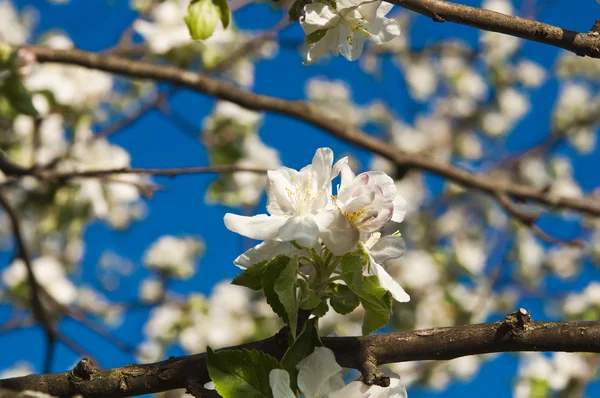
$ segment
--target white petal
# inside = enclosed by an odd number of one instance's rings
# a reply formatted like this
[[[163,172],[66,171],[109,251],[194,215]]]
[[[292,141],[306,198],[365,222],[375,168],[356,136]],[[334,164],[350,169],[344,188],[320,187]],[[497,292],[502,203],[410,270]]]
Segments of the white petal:
[[[300,24],[306,35],[310,34],[318,30],[329,29],[335,26],[338,22],[340,18],[336,10],[329,6],[322,3],[312,3],[314,4],[309,4],[304,7],[305,15],[303,19],[301,19]]]
[[[290,378],[288,372],[284,370],[280,369],[273,369],[269,375],[269,382],[274,398],[296,398],[296,396],[290,387]]]
[[[392,221],[399,223],[403,221],[407,211],[407,203],[405,199],[401,196],[400,195],[396,195],[396,197],[393,202],[394,210],[393,209],[393,214],[391,220]]]
[[[348,163],[348,158],[347,156],[338,160],[333,166],[330,178],[332,180],[338,176],[342,171]]]
[[[278,236],[280,228],[287,222],[288,218],[287,216],[270,216],[263,214],[250,217],[243,216],[227,213],[224,218],[224,223],[228,229],[241,235],[258,240],[270,240],[275,238]]]
[[[375,192],[367,190],[363,187],[362,189],[358,191],[358,195],[354,196],[344,204],[343,211],[346,213],[352,213],[361,211],[369,205],[371,205],[375,199]]]
[[[396,196],[397,189],[393,179],[388,175],[384,172],[380,171],[368,171],[370,172],[361,173],[360,176],[364,175],[368,176],[367,185],[370,186],[376,186],[380,187],[385,201],[393,201]]]
[[[364,27],[369,31],[370,35],[370,39],[377,44],[381,44],[386,43],[397,37],[401,34],[400,24],[394,19],[381,18],[377,18],[372,22],[365,22]]]
[[[331,385],[330,379],[337,378],[343,382],[341,374],[342,369],[336,361],[334,353],[330,349],[323,347],[316,347],[313,353],[298,363],[297,368],[299,371],[297,382],[302,394],[306,398],[312,398],[321,396],[327,393]]]
[[[391,259],[399,258],[403,256],[405,252],[405,243],[403,239],[399,236],[395,235],[388,235],[381,238],[371,247],[369,251],[375,262],[380,263],[380,264]]]
[[[315,217],[321,231],[321,237],[327,248],[335,255],[340,256],[349,252],[355,248],[358,242],[360,235],[358,230],[352,225],[341,211],[336,209],[331,211],[318,213]]]
[[[383,17],[389,13],[393,7],[393,4],[388,2],[383,2],[377,10],[377,16],[379,17]]]
[[[279,255],[287,255],[291,254],[294,248],[289,242],[285,242],[270,240],[261,243],[248,250],[239,256],[234,260],[234,264],[240,268],[245,269],[255,264],[265,260],[271,259]]]
[[[319,236],[319,229],[313,215],[309,215],[305,216],[298,216],[290,218],[286,224],[279,230],[279,236],[282,241],[295,241],[302,246],[310,248],[314,247],[318,240]]]
[[[359,6],[357,9],[362,16],[368,21],[373,21],[378,14],[378,9],[383,2],[380,0],[375,1],[368,1]]]
[[[269,170],[267,173],[267,209],[271,215],[275,215],[292,214],[296,212],[287,192],[294,192],[295,188],[290,180],[300,174],[296,170],[285,167],[281,167],[274,170]]]
[[[362,33],[355,34],[355,31],[349,29],[344,25],[340,25],[339,29],[340,31],[340,35],[338,39],[338,49],[341,54],[349,61],[353,61],[358,59],[362,53],[366,36]]]
[[[331,175],[334,156],[333,151],[329,148],[318,148],[313,158],[312,163],[312,168],[311,170],[314,174],[316,180],[317,186],[320,190],[324,185],[331,182]]]
[[[343,15],[347,14],[349,11],[357,9],[360,6],[366,1],[364,0],[337,0],[336,2],[336,6],[339,13]]]
[[[371,387],[359,381],[353,381],[345,386],[341,389],[337,391],[330,393],[327,398],[372,398],[371,391],[372,393]],[[377,386],[375,387],[382,388]]]
[[[382,368],[382,370],[386,375],[390,377],[390,381],[389,392],[387,396],[389,398],[407,398],[407,394],[406,389],[401,383],[400,376],[388,368]]]
[[[313,63],[325,53],[330,49],[334,50],[334,55],[337,55],[338,28],[334,28],[328,30],[326,34],[322,39],[315,43],[311,45],[307,52],[306,57],[306,61],[302,63],[305,65],[309,65]]]
[[[380,285],[391,293],[394,299],[399,302],[406,302],[410,301],[410,297],[404,290],[387,272],[380,264],[374,262],[370,262],[371,270],[378,278]]]

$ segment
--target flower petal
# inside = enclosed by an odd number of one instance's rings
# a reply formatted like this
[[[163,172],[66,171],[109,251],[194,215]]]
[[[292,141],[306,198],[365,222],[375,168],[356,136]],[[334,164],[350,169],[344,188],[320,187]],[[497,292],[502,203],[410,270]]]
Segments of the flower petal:
[[[393,202],[394,210],[393,209],[393,214],[391,220],[392,221],[399,223],[403,221],[407,211],[407,203],[405,199],[401,196],[400,195],[396,195],[396,197]]]
[[[245,269],[255,264],[265,260],[271,259],[279,255],[290,255],[295,249],[291,243],[273,240],[269,240],[261,243],[246,251],[234,260],[234,264],[240,268]]]
[[[295,188],[291,180],[297,176],[299,172],[293,169],[285,167],[279,167],[278,169],[267,171],[267,210],[272,215],[295,214],[295,209],[288,192],[294,192]]]
[[[334,210],[320,213],[315,216],[318,225],[321,232],[321,237],[326,246],[331,252],[337,256],[343,255],[349,252],[355,248],[358,242],[360,235],[359,231],[352,225],[341,211],[336,209]]]
[[[310,46],[306,54],[306,61],[303,62],[304,65],[309,65],[313,63],[325,53],[330,49],[335,53],[333,54],[337,56],[337,47],[338,35],[339,31],[336,27],[328,30],[323,38]]]
[[[290,218],[279,231],[279,236],[282,241],[295,241],[302,246],[310,248],[314,247],[318,240],[319,236],[319,229],[313,215],[309,215],[305,216],[298,216]]]
[[[395,300],[399,302],[406,302],[410,301],[410,297],[404,290],[387,272],[380,264],[374,262],[370,262],[371,270],[378,278],[379,282],[382,287],[390,292]]]
[[[316,347],[312,353],[304,359],[298,363],[297,368],[299,370],[297,384],[305,398],[313,398],[327,394],[333,385],[339,385],[339,381],[343,386],[343,380],[340,373],[342,369],[336,361],[334,353],[330,349],[323,347]]]
[[[405,243],[403,239],[399,236],[395,235],[389,235],[378,239],[376,243],[369,249],[369,251],[375,262],[382,264],[386,261],[393,259],[399,258],[403,256],[405,252]]]
[[[305,14],[303,19],[301,19],[300,24],[306,35],[310,34],[318,30],[329,29],[335,26],[339,22],[340,17],[335,9],[322,3],[314,3],[308,4],[304,7]]]
[[[386,43],[397,37],[401,34],[401,29],[399,24],[396,20],[392,19],[384,18],[376,18],[371,22],[365,21],[364,26],[370,33],[370,39],[377,44],[381,44]]]
[[[331,182],[331,176],[333,161],[334,157],[333,152],[330,148],[319,148],[315,153],[312,162],[312,166],[311,170],[316,180],[317,186],[319,190],[326,184]]]
[[[381,0],[371,1],[373,0],[362,3],[357,9],[360,14],[368,21],[373,21],[379,13],[377,12],[382,2]]]
[[[383,2],[377,10],[377,16],[379,17],[383,17],[389,13],[393,7],[393,4],[388,2]]]
[[[362,33],[355,34],[355,31],[350,29],[344,25],[339,26],[340,35],[338,38],[338,49],[341,54],[349,61],[353,61],[358,59],[362,53],[366,36]]]
[[[278,236],[280,228],[287,222],[288,218],[287,216],[270,216],[263,214],[250,217],[237,215],[228,212],[224,217],[224,223],[228,229],[241,235],[258,240],[270,240],[275,238]]]
[[[290,380],[289,373],[282,369],[273,369],[269,374],[269,384],[271,388],[274,398],[296,398],[296,396],[290,387]]]

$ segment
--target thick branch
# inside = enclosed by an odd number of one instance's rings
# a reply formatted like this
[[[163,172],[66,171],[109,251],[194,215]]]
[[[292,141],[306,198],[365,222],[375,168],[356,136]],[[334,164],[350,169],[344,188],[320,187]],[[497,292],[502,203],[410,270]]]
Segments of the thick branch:
[[[385,0],[392,3],[429,17],[438,22],[447,21],[469,26],[484,30],[502,33],[513,36],[554,46],[573,52],[578,55],[600,58],[600,35],[592,30],[588,33],[580,33],[555,26],[514,16],[507,15],[493,11],[464,5],[442,0]]]
[[[337,360],[342,367],[364,369],[365,362],[376,366],[395,362],[429,360],[446,360],[464,356],[488,353],[524,351],[556,351],[600,353],[600,322],[535,322],[530,319],[527,311],[521,310],[507,316],[505,320],[492,323],[441,328],[358,337],[322,337],[324,344],[335,352]],[[57,396],[71,396],[75,394],[82,394],[87,397],[111,396],[120,397],[146,394],[187,387],[194,383],[203,383],[209,381],[205,354],[197,354],[144,365],[133,365],[107,370],[92,369],[85,377],[73,377],[73,371],[55,374],[29,376],[0,380],[0,388],[17,390],[31,389]],[[284,331],[268,339],[232,348],[260,349],[280,359],[286,347],[287,341]]]
[[[301,101],[291,101],[252,93],[226,82],[174,67],[155,65],[143,62],[133,61],[115,56],[95,54],[77,50],[58,50],[35,46],[27,47],[36,54],[38,61],[72,64],[138,78],[145,78],[186,87],[202,93],[235,103],[252,110],[273,112],[299,119],[324,130],[341,139],[391,160],[401,167],[414,168],[430,172],[452,180],[466,187],[480,190],[494,196],[499,192],[523,200],[530,200],[546,205],[575,210],[598,216],[600,212],[600,201],[592,199],[565,198],[552,196],[535,188],[476,175],[450,164],[422,156],[403,153],[378,139],[363,133],[349,125],[322,112],[314,105]]]

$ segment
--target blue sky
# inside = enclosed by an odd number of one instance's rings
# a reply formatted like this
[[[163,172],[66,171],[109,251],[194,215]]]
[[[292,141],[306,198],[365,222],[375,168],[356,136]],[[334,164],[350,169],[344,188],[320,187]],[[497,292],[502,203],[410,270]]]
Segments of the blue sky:
[[[124,232],[114,232],[102,224],[91,225],[86,235],[87,246],[82,274],[76,277],[93,286],[99,286],[96,279],[97,261],[103,251],[111,250],[133,261],[137,266],[133,275],[122,281],[124,287],[110,297],[120,301],[137,297],[137,283],[147,275],[140,263],[144,250],[162,234],[188,235],[201,235],[209,248],[199,264],[197,275],[189,281],[173,283],[172,288],[182,292],[195,291],[208,294],[215,283],[238,274],[231,262],[243,247],[241,239],[224,228],[222,216],[232,209],[204,204],[204,193],[213,176],[202,175],[156,179],[168,189],[159,193],[148,203],[149,215]],[[358,63],[350,63],[341,58],[327,64],[304,67],[297,50],[281,48],[276,59],[260,62],[257,68],[255,92],[291,99],[303,98],[306,79],[316,76],[343,79],[350,83],[355,101],[362,104],[380,96],[401,116],[409,121],[420,106],[409,99],[401,73],[389,63],[384,66],[384,79],[379,81],[361,72]],[[68,5],[52,5],[44,0],[15,0],[18,8],[30,6],[38,8],[40,17],[36,35],[55,27],[68,33],[79,48],[94,51],[109,48],[135,17],[124,0],[72,0]],[[113,137],[113,141],[129,150],[135,167],[173,167],[203,165],[208,163],[205,150],[200,143],[182,132],[157,112],[151,112],[142,119]],[[317,147],[329,146],[338,154],[351,153],[358,157],[363,165],[368,164],[368,154],[300,122],[278,115],[266,115],[259,134],[265,143],[280,150],[283,163],[296,169],[308,163]],[[477,396],[483,392],[489,397],[505,397],[510,395],[511,385],[516,369],[516,359],[508,354],[485,365],[476,379],[469,383],[459,383],[444,392],[444,396]],[[521,123],[508,142],[509,150],[520,150],[541,141],[548,130],[548,116],[559,85],[554,81],[550,81],[531,97],[534,111]],[[600,6],[593,0],[578,1],[556,0],[537,3],[548,3],[538,19],[574,30],[587,31],[600,13]],[[44,343],[41,331],[34,328],[0,337],[3,354],[0,358],[0,369],[10,366],[18,360],[26,360],[40,370]],[[439,24],[422,17],[410,28],[412,43],[418,46],[452,36],[458,36],[470,42],[476,42],[477,30],[448,23]],[[132,358],[72,322],[64,322],[61,329],[98,355],[104,367],[120,366],[132,362]],[[183,90],[171,99],[171,105],[193,125],[200,127],[202,120],[212,110],[212,99]],[[264,5],[247,7],[236,14],[235,21],[241,28],[260,29],[275,25],[281,16]],[[600,162],[600,154],[596,151],[585,157],[579,157],[575,163],[577,178],[587,192],[599,184],[595,170]],[[143,310],[130,315],[117,332],[124,340],[133,343],[143,340],[141,328],[147,315]],[[529,58],[549,66],[558,53],[556,49],[536,43],[526,43],[524,49]],[[53,370],[60,371],[72,366],[76,357],[61,344]],[[302,40],[299,26],[293,26],[282,32],[282,37]],[[411,397],[439,396],[431,391],[408,391]],[[548,221],[551,232],[564,233],[562,226]],[[545,317],[539,304],[532,304],[538,319]],[[480,1],[462,1],[463,5],[478,5]],[[9,316],[4,309],[0,314],[0,322]],[[570,148],[561,148],[564,153],[572,155]]]

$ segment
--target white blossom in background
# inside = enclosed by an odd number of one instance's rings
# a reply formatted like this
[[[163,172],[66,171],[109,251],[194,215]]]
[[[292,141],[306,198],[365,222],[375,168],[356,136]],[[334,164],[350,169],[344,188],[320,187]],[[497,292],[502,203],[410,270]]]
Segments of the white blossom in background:
[[[521,42],[519,38],[509,35],[487,31],[482,31],[480,34],[480,42],[482,43],[484,50],[484,57],[489,63],[500,62],[513,55],[520,46]],[[513,5],[511,0],[485,0],[482,4],[482,8],[488,9],[497,12],[508,15],[513,15],[514,11]]]
[[[241,32],[234,28],[232,23],[225,29],[219,20],[212,36],[200,42],[193,42],[184,20],[190,0],[168,0],[152,6],[148,20],[139,18],[132,24],[136,32],[141,35],[154,53],[159,54],[165,54],[173,49],[194,44],[194,50],[199,49],[199,54],[205,67],[209,69],[227,58],[231,53],[239,48],[243,43],[253,39],[255,35],[251,33]],[[240,58],[226,69],[225,74],[244,87],[251,87],[254,83],[254,76],[255,70],[253,60],[273,58],[277,50],[277,43],[267,39],[263,44],[250,54]]]
[[[172,277],[182,279],[188,279],[195,273],[197,257],[201,255],[204,249],[204,244],[198,238],[190,237],[181,238],[169,235],[165,235],[160,238],[149,247],[145,253],[143,259],[143,263],[150,269],[159,272],[165,273]]]
[[[55,258],[49,257],[40,257],[32,260],[32,270],[37,281],[55,300],[61,304],[66,305],[74,303],[77,298],[77,289],[73,283],[67,278],[64,268]],[[16,259],[9,267],[5,268],[2,274],[2,281],[5,289],[17,294],[21,286],[26,285],[28,279],[27,268],[22,259]]]
[[[330,117],[337,118],[357,127],[366,122],[366,109],[359,106],[353,102],[350,86],[344,81],[340,80],[327,80],[321,77],[317,77],[309,80],[305,88],[305,92],[308,99],[314,103],[323,111],[327,113]]]
[[[19,15],[11,0],[0,0],[0,41],[5,41],[11,44],[20,45],[26,43],[29,38],[33,20],[32,15],[25,14]]]
[[[35,370],[31,364],[24,362],[17,362],[10,368],[4,370],[0,372],[0,379],[5,379],[9,378],[20,377],[35,373]]]
[[[541,396],[551,395],[554,392],[558,392],[563,390],[569,385],[574,388],[581,388],[595,376],[596,367],[593,363],[586,360],[585,354],[558,352],[553,354],[549,357],[541,353],[530,353],[520,354],[521,362],[519,368],[518,378],[515,384],[514,393],[514,398],[535,398]]]
[[[58,103],[78,109],[84,108],[92,109],[107,100],[113,88],[113,80],[110,74],[101,71],[75,66],[48,63],[50,64],[39,64],[32,68],[32,72],[23,80],[28,90],[35,91],[49,90]],[[73,43],[65,36],[56,34],[46,39],[45,45],[57,49],[69,49],[73,47]]]
[[[279,155],[277,150],[264,144],[257,135],[250,135],[245,138],[243,143],[244,153],[244,157],[235,163],[239,166],[253,168],[274,169],[281,166]],[[233,175],[234,180],[238,186],[242,203],[248,205],[255,205],[259,200],[266,186],[266,179],[265,175],[259,173],[245,172],[238,172]]]
[[[335,7],[322,3],[309,4],[304,6],[304,14],[300,20],[300,24],[305,34],[309,37],[319,31],[324,32],[323,36],[309,46],[306,55],[305,66],[313,63],[324,54],[329,51],[336,56],[341,53],[344,57],[350,61],[358,59],[362,53],[364,44],[368,38],[376,44],[382,44],[390,41],[400,35],[400,26],[396,20],[385,17],[394,6],[390,3],[378,1],[348,0],[335,2]]]
[[[521,60],[515,68],[516,79],[522,84],[526,87],[531,88],[537,88],[541,86],[547,78],[548,73],[544,67],[537,63],[529,60]]]
[[[403,65],[404,72],[407,83],[412,96],[417,100],[424,101],[430,98],[435,92],[437,88],[438,80],[436,72],[432,64],[426,60],[419,60],[415,62],[408,62]]]
[[[589,310],[600,309],[600,283],[594,281],[589,283],[587,287],[580,293],[571,293],[562,301],[562,310],[570,317],[574,319],[581,318],[587,319],[586,312]]]
[[[508,117],[512,121],[517,121],[524,117],[530,111],[531,105],[528,98],[518,91],[512,88],[507,88],[502,90],[497,94],[499,107],[500,111]]]
[[[57,113],[53,113],[44,117],[39,126],[38,134],[35,133],[35,123],[32,117],[24,115],[19,115],[14,119],[13,126],[13,131],[19,138],[22,145],[18,150],[15,149],[8,153],[13,161],[24,167],[30,167],[35,164],[40,165],[45,165],[61,156],[66,152],[68,145],[65,135],[64,119],[62,115]],[[34,141],[36,137],[39,145],[34,151]]]
[[[157,280],[147,278],[142,281],[139,288],[139,295],[142,301],[149,302],[154,302],[158,300],[162,296],[163,292],[163,288],[161,282]]]
[[[169,0],[159,3],[150,10],[150,21],[142,19],[137,19],[133,25],[134,30],[142,36],[148,44],[153,52],[160,54],[166,53],[171,49],[192,42],[188,29],[184,21],[184,17],[190,0]]]

